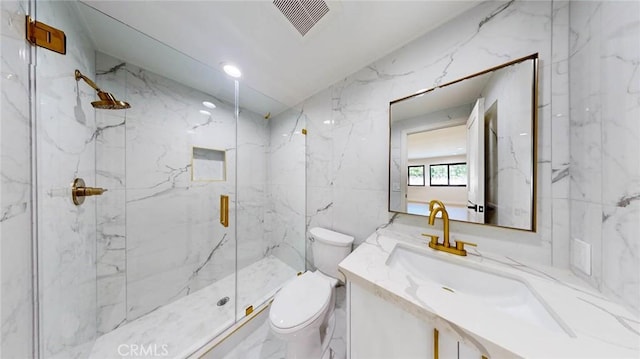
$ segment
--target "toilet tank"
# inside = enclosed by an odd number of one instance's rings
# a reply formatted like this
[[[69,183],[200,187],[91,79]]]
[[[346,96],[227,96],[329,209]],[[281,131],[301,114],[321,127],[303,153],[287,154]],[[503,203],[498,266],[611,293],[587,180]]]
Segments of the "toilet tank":
[[[344,282],[344,278],[338,271],[338,265],[351,251],[354,237],[322,228],[315,227],[310,230],[312,240],[312,250],[315,267],[323,273]]]

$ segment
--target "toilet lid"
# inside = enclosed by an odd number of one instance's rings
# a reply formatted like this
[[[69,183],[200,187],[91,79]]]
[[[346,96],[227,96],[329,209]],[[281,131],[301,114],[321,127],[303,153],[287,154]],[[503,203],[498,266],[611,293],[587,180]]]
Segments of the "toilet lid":
[[[303,325],[316,319],[323,311],[330,299],[331,295],[331,288],[328,282],[321,277],[311,272],[306,272],[283,287],[276,295],[270,309],[270,320],[272,324],[281,329],[288,329]]]

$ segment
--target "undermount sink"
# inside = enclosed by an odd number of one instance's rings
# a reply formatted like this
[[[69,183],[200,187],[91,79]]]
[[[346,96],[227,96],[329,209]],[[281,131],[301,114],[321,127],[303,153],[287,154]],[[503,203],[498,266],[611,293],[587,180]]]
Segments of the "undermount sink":
[[[415,277],[434,282],[444,290],[473,297],[473,301],[481,303],[493,309],[538,326],[557,332],[574,336],[572,332],[566,326],[561,324],[555,315],[526,282],[514,276],[487,270],[476,265],[468,265],[443,258],[439,258],[427,249],[423,250],[407,247],[400,244],[393,249],[385,264],[394,270],[401,270]]]

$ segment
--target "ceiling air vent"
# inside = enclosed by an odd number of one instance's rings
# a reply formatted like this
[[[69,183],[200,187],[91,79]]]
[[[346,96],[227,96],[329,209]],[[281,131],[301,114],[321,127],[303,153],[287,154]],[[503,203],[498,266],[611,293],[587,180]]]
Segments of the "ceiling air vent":
[[[319,0],[274,0],[273,3],[285,16],[289,21],[300,33],[303,36],[326,14],[328,13],[329,9],[325,1]]]

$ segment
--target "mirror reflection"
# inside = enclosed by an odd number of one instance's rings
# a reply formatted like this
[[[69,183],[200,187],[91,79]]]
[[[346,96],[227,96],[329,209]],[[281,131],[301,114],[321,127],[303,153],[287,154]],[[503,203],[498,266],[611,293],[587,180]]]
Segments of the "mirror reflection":
[[[438,199],[446,205],[450,219],[535,231],[535,153],[536,81],[537,53],[456,81],[391,102],[390,109],[390,171],[389,211],[429,216],[429,200]]]

